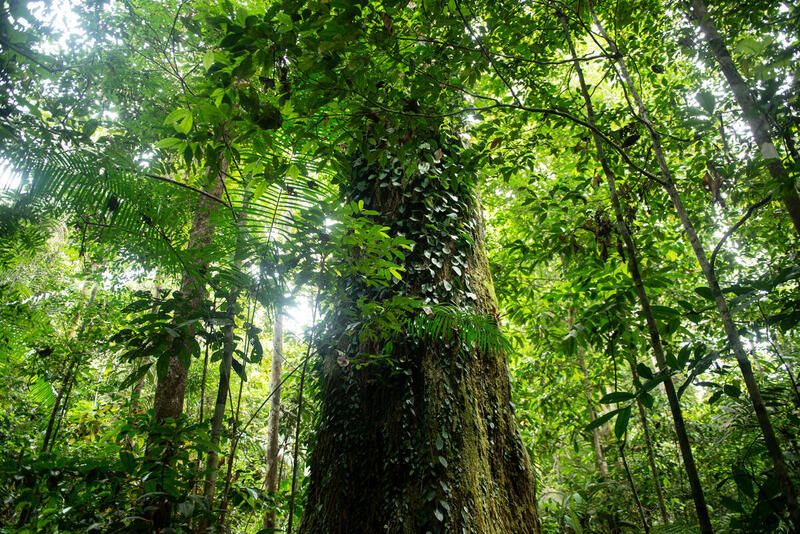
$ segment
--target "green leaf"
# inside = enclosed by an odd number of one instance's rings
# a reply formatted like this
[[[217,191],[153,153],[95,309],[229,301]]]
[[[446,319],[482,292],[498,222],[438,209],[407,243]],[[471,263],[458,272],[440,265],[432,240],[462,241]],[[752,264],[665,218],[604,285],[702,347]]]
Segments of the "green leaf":
[[[733,512],[740,513],[744,513],[744,510],[742,506],[739,502],[735,500],[730,497],[724,495],[720,498],[722,505],[728,509]]]
[[[697,94],[697,99],[702,108],[710,115],[712,115],[714,111],[715,105],[715,98],[713,94],[706,90],[702,90]]]
[[[168,137],[157,142],[156,145],[157,148],[170,148],[184,143],[184,140],[172,137]]]
[[[714,301],[713,296],[709,287],[705,286],[699,286],[694,289],[695,293],[707,300]]]
[[[603,414],[587,425],[586,424],[585,430],[590,431],[595,428],[599,427],[614,417],[621,409],[617,409]]]
[[[169,113],[165,119],[163,124],[166,125],[172,124],[177,122],[185,117],[191,113],[187,109],[179,108]]]
[[[82,132],[83,136],[88,139],[93,135],[99,126],[99,121],[93,119],[86,122],[83,127]]]
[[[203,61],[203,67],[207,70],[213,65],[214,61],[214,53],[212,50],[208,50],[203,56],[202,63]]]
[[[727,395],[734,398],[739,398],[741,394],[740,388],[736,385],[723,385],[723,392]]]
[[[622,438],[627,430],[631,412],[631,407],[627,406],[621,410],[615,424],[614,431],[615,434],[618,439],[622,439]]]
[[[744,37],[736,43],[735,48],[736,52],[743,55],[752,56],[760,54],[763,50],[764,46],[755,39],[751,37]]]
[[[247,380],[244,368],[242,364],[236,359],[232,358],[231,364],[233,369],[243,382]]]
[[[185,502],[178,503],[177,507],[179,512],[186,517],[192,517],[194,510],[194,504],[190,501],[183,501]]]
[[[631,400],[635,398],[635,395],[627,392],[614,392],[604,396],[604,397],[600,399],[600,404],[610,404],[623,402]]]
[[[652,370],[648,366],[643,363],[639,363],[636,368],[638,375],[646,379],[652,379],[653,375]]]
[[[732,467],[734,481],[741,492],[747,496],[752,498],[755,495],[752,477],[750,475],[745,469],[738,465],[734,464]]]
[[[172,124],[175,130],[180,133],[187,134],[191,131],[193,124],[193,118],[191,113],[187,113],[178,123]]]

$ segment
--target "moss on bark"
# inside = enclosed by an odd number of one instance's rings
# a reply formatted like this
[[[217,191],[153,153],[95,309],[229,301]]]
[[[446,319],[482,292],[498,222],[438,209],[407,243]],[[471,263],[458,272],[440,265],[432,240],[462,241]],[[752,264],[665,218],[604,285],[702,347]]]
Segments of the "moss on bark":
[[[329,326],[329,339],[345,339],[329,345],[323,358],[320,389],[322,408],[315,447],[312,453],[308,499],[300,531],[306,533],[517,533],[539,533],[531,466],[514,421],[505,355],[498,348],[469,346],[460,336],[420,337],[409,334],[394,337],[390,365],[364,357],[363,353],[379,354],[386,350],[382,343],[364,342],[346,334],[345,320],[339,328]],[[408,177],[401,162],[391,160],[384,169],[357,160],[351,180],[350,199],[360,200],[379,213],[373,220],[416,242],[412,253],[406,257],[404,279],[387,288],[371,291],[350,280],[343,280],[344,293],[382,300],[398,294],[433,304],[449,303],[479,315],[495,314],[496,301],[484,245],[480,203],[474,193],[475,184],[458,151],[432,141],[420,146],[439,158],[427,172]],[[344,367],[336,357],[344,351],[350,358]]]

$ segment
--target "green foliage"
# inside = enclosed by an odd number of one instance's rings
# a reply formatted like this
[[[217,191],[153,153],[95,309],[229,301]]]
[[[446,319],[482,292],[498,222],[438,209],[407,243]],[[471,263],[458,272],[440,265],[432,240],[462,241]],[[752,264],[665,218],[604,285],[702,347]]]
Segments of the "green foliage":
[[[655,155],[607,44],[595,33],[586,2],[525,5],[514,2],[276,2],[256,4],[134,0],[124,3],[72,2],[76,29],[54,24],[30,2],[5,2],[0,8],[0,176],[20,182],[0,197],[0,437],[8,453],[0,461],[0,520],[10,532],[152,531],[154,509],[167,510],[177,531],[221,523],[220,500],[226,499],[225,529],[258,533],[263,513],[273,506],[286,526],[291,489],[285,474],[298,467],[295,520],[302,514],[308,453],[316,443],[311,427],[335,424],[317,410],[321,381],[305,383],[315,401],[298,413],[299,376],[307,357],[318,380],[326,356],[345,374],[359,370],[405,388],[413,370],[404,351],[434,346],[453,356],[452,381],[471,357],[504,352],[508,359],[518,424],[536,468],[544,532],[612,532],[641,530],[620,447],[653,532],[689,532],[696,527],[662,384],[675,382],[716,532],[789,532],[792,528],[716,306],[668,198],[654,178]],[[769,173],[732,92],[680,4],[618,2],[593,6],[609,26],[641,93],[684,204],[714,265],[796,484],[800,295],[797,242],[781,201],[800,173],[797,5],[773,2],[718,2],[708,8],[759,110],[764,113],[789,181],[779,184]],[[288,342],[279,433],[299,457],[283,454],[279,492],[264,494],[266,410],[273,310],[305,309],[309,304],[324,321]],[[454,439],[445,429],[425,448],[406,439],[386,465],[413,472],[427,492],[411,528],[443,532],[455,513],[445,452]],[[563,14],[595,106],[596,124],[636,248],[667,365],[651,362],[651,342],[591,131],[564,33],[556,23]],[[170,423],[155,424],[151,410],[156,385],[168,376],[173,356],[187,370],[184,415]],[[208,431],[227,331],[233,336],[233,371],[220,444],[212,445]],[[482,208],[499,311],[484,304],[493,297],[471,250],[483,245]],[[223,456],[213,509],[199,491],[212,448]],[[344,419],[359,406],[351,388],[330,409]],[[210,234],[197,240],[195,219],[207,208]],[[393,428],[411,429],[416,414],[410,409]],[[355,449],[359,437],[353,428],[342,430]],[[663,492],[668,522],[659,513],[658,489]]]

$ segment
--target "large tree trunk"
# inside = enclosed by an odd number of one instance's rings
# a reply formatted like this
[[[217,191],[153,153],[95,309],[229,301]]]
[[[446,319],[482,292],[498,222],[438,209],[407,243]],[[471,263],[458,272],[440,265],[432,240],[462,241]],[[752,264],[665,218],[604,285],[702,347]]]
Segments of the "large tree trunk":
[[[348,314],[358,297],[366,295],[378,301],[402,295],[451,304],[487,317],[495,314],[496,300],[484,246],[482,214],[473,178],[458,159],[458,149],[451,146],[419,148],[438,161],[429,174],[404,176],[405,163],[391,158],[387,170],[368,165],[360,158],[354,165],[351,184],[351,200],[363,200],[368,208],[380,212],[372,220],[415,241],[415,249],[406,256],[404,279],[379,290],[364,287],[354,275],[341,281],[343,291],[353,300],[340,302],[338,317],[330,318],[328,343],[323,349],[320,422],[312,455],[308,498],[300,531],[308,534],[393,533],[539,533],[532,471],[514,420],[505,354],[496,347],[470,347],[457,334],[446,337],[417,336],[403,330],[388,349],[383,342],[359,341],[357,335],[347,336]],[[390,352],[391,363],[363,355]]]
[[[268,422],[267,462],[266,479],[266,492],[273,497],[277,489],[279,460],[278,454],[279,446],[279,422],[281,394],[280,390],[283,356],[283,322],[281,305],[277,304],[275,310],[275,316],[273,328],[273,350],[271,366],[270,391],[271,395]],[[270,505],[264,516],[263,525],[263,530],[276,529],[276,510],[274,506]]]

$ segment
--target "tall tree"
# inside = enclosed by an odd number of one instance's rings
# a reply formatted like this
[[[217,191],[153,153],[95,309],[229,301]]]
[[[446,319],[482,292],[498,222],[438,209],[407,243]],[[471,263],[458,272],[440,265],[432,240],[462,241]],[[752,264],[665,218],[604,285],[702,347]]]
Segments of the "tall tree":
[[[367,162],[376,159],[367,152],[354,161],[347,197],[370,207],[370,220],[414,241],[414,248],[402,262],[406,275],[386,287],[368,288],[355,277],[344,279],[322,352],[321,377],[321,418],[312,455],[308,500],[300,531],[305,533],[384,532],[396,533],[429,532],[539,533],[532,471],[514,422],[505,357],[499,347],[465,339],[450,329],[473,329],[479,317],[495,317],[497,304],[485,252],[481,208],[470,163],[454,138],[422,127],[407,138],[416,161],[424,162],[407,171],[409,162],[395,157],[389,144],[387,166]],[[416,335],[401,330],[391,342],[353,333],[347,312],[367,294],[382,301],[416,298],[429,303],[418,311],[420,321],[435,321],[434,306],[446,303],[463,309],[462,321],[440,325],[441,336]]]
[[[615,55],[622,79],[636,104],[639,117],[647,129],[659,168],[663,186],[670,198],[709,287],[727,338],[743,377],[759,425],[773,464],[774,473],[779,483],[791,518],[795,528],[800,530],[800,508],[782,449],[777,437],[746,351],[713,267],[708,258],[675,184],[661,142],[661,136],[652,123],[642,98],[635,86],[628,70],[624,57],[620,52],[615,42],[608,34],[589,1],[590,10],[595,24]]]
[[[660,333],[640,271],[638,255],[620,203],[614,174],[605,153],[605,149],[600,136],[593,132],[593,138],[598,159],[603,170],[615,215],[618,230],[623,240],[629,268],[636,292],[646,323],[651,345],[660,371],[669,372],[666,360]],[[668,399],[681,454],[689,481],[701,531],[705,533],[713,532],[709,513],[684,421],[683,414],[675,387],[671,380],[665,380],[664,387]],[[586,105],[588,123],[594,127],[595,121],[591,97],[570,36],[566,17],[561,15],[562,26],[578,76],[582,96]]]
[[[771,135],[770,121],[754,100],[750,88],[739,72],[723,39],[708,12],[707,6],[703,0],[691,0],[687,5],[688,14],[695,24],[701,29],[708,47],[719,66],[739,106],[762,156],[766,163],[767,170],[778,187],[778,195],[785,207],[796,231],[800,236],[800,200],[794,178],[789,175],[777,151]],[[800,519],[800,514],[795,518]]]
[[[282,306],[279,302],[275,308],[275,314],[273,326],[273,345],[270,380],[270,402],[268,420],[267,457],[267,463],[265,489],[274,500],[278,482],[279,454],[279,436],[282,364],[284,359],[283,344],[283,327]],[[276,528],[276,510],[275,506],[269,506],[264,516],[263,525],[264,530]]]

